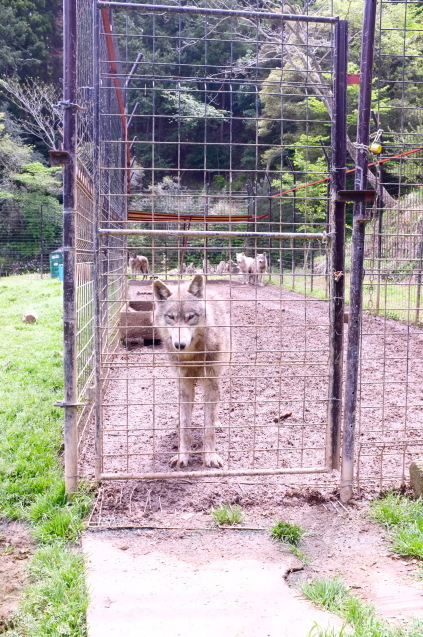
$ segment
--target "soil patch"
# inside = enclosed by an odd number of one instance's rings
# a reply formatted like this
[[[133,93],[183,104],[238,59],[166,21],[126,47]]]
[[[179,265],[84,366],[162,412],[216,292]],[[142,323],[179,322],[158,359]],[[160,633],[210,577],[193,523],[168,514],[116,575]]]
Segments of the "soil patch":
[[[34,543],[30,536],[26,527],[16,522],[7,523],[3,520],[0,524],[0,632],[10,626],[15,611],[17,607],[21,589],[25,584],[27,580],[27,570],[28,560],[33,553]]]

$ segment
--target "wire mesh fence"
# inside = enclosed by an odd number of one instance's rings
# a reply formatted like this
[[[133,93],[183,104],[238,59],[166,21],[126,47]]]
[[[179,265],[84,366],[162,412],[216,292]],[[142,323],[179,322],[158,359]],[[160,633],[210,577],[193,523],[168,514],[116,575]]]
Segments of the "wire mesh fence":
[[[145,5],[123,11],[120,3],[102,2],[92,16],[92,4],[80,0],[80,60],[89,58],[91,22],[99,21],[92,65],[81,65],[78,102],[88,109],[78,113],[78,338],[78,405],[82,473],[110,479],[205,475],[327,472],[318,479],[302,476],[296,481],[336,488],[338,477],[329,471],[333,454],[330,408],[333,403],[333,350],[335,286],[341,279],[349,296],[349,212],[348,208],[345,271],[333,267],[333,193],[330,182],[333,160],[335,25],[330,9],[322,19],[307,4],[304,17],[276,15],[232,5],[224,9]],[[421,238],[419,105],[403,72],[391,77],[390,55],[405,65],[406,51],[391,53],[392,7],[399,3],[381,2],[379,9],[377,68],[378,102],[374,104],[375,129],[384,150],[369,171],[369,181],[379,196],[369,213],[365,247],[364,308],[356,460],[359,487],[387,488],[405,483],[408,461],[421,453],[419,417],[422,405],[418,381],[421,370]],[[170,335],[154,310],[153,284],[163,280],[169,299],[185,291],[196,276],[204,277],[206,305],[220,335],[230,329],[230,359],[219,362],[219,397],[208,398],[207,365],[201,367],[191,424],[185,425],[193,400],[166,348]],[[203,446],[208,415],[216,405],[220,416],[214,419],[216,450]],[[406,43],[408,35],[407,11],[419,4],[406,1],[394,28]],[[181,421],[191,435],[189,468],[181,459]],[[387,84],[395,84],[391,103],[384,98]],[[264,271],[259,273],[258,256],[263,254]],[[176,335],[191,326],[178,323]],[[211,452],[221,457],[207,466]],[[341,166],[354,170],[352,161]]]
[[[101,343],[96,464],[98,478],[187,476],[188,450],[196,477],[218,469],[221,474],[327,471],[331,433],[329,422],[330,385],[329,282],[321,301],[309,300],[306,295],[286,295],[281,284],[292,264],[303,268],[307,286],[314,286],[306,263],[328,259],[329,199],[326,184],[318,210],[307,187],[299,194],[274,197],[283,186],[327,176],[330,165],[332,119],[309,108],[311,86],[316,87],[308,62],[316,47],[308,37],[308,24],[300,31],[296,20],[291,21],[296,34],[302,37],[303,67],[274,71],[275,60],[281,60],[290,46],[281,36],[284,27],[278,15],[266,16],[275,40],[270,59],[262,51],[261,16],[253,11],[228,15],[180,7],[174,13],[150,6],[102,20],[99,42],[114,41],[101,49],[99,65],[100,201],[129,207],[127,220],[108,212],[99,221],[99,255],[105,284],[99,290],[98,318]],[[160,321],[158,298],[153,306],[153,281],[159,277],[172,300],[180,292],[194,303],[193,316],[177,317],[180,302],[164,320],[176,322],[172,334],[187,334],[186,352],[175,363],[174,350],[166,353],[167,329]],[[330,18],[317,23],[322,32],[319,55],[326,73],[317,87],[324,100],[331,100],[334,80],[334,26]],[[112,108],[109,101],[121,91],[128,105],[128,141],[126,129],[115,137],[113,124],[119,129],[122,116],[119,104]],[[301,155],[301,169],[282,161],[286,146]],[[215,337],[214,349],[223,357],[212,364],[206,344]],[[310,126],[327,130],[318,144],[307,132]],[[131,169],[116,159],[125,156],[129,143],[134,155]],[[195,381],[204,388],[198,395],[192,423],[190,419]],[[304,130],[304,141],[298,148],[291,134],[297,126]],[[278,142],[265,140],[267,126],[278,128]],[[125,279],[128,257],[134,277],[142,272],[143,281]],[[299,117],[284,113],[294,101],[299,104]],[[204,288],[193,300],[189,280]],[[314,166],[308,159],[309,153],[324,158]],[[267,115],[262,104],[264,94],[273,111]],[[186,375],[183,360],[191,355],[201,363],[188,362]],[[284,311],[289,319],[283,328],[278,318]],[[198,299],[205,314],[195,311]],[[283,368],[287,384],[280,384]],[[274,286],[265,288],[269,275]],[[324,306],[322,317],[314,308]],[[327,266],[319,276],[327,279]]]

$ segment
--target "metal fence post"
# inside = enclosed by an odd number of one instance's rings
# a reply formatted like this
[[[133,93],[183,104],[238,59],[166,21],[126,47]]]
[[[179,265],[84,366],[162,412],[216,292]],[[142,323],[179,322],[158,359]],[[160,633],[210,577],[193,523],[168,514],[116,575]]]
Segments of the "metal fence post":
[[[100,212],[101,201],[100,188],[100,86],[99,74],[100,54],[100,11],[97,7],[97,1],[93,0],[93,74],[94,96],[93,131],[93,143],[94,147],[93,160],[93,269],[94,311],[94,344],[95,352],[94,361],[95,369],[94,373],[95,382],[95,479],[99,480],[102,470],[102,429],[101,406],[101,396],[102,392],[101,383],[101,305],[100,297],[102,292],[100,278],[101,273],[100,252],[99,221],[101,217]]]
[[[77,392],[76,363],[76,326],[75,269],[76,265],[75,248],[76,169],[76,110],[70,106],[64,110],[63,139],[63,148],[69,157],[69,163],[64,166],[63,179],[63,252],[64,272],[63,295],[64,344],[64,405],[65,409],[64,440],[65,488],[68,495],[76,491],[78,479],[77,460]],[[73,106],[76,102],[76,41],[77,33],[76,2],[72,0],[64,0],[63,10],[64,30],[64,102]]]
[[[362,289],[365,233],[366,211],[366,203],[364,199],[354,203],[353,216],[352,249],[350,293],[350,303],[347,356],[347,370],[345,394],[345,407],[340,494],[341,501],[346,502],[351,499],[353,490],[355,431],[360,350],[361,319],[362,307]],[[357,153],[354,190],[365,190],[367,182],[369,136],[370,128],[372,75],[377,0],[365,0],[363,19],[362,44],[360,71],[360,91],[358,111],[357,138]]]
[[[335,59],[333,115],[334,123],[332,131],[332,168],[330,222],[330,229],[334,234],[331,244],[331,303],[330,307],[331,319],[331,330],[330,351],[332,370],[330,381],[328,414],[329,428],[328,426],[327,463],[329,468],[339,470],[340,464],[340,444],[342,401],[343,356],[344,306],[344,283],[345,279],[344,270],[345,248],[345,203],[338,201],[337,194],[339,190],[345,189],[346,177],[346,105],[348,22],[341,19],[335,26]]]

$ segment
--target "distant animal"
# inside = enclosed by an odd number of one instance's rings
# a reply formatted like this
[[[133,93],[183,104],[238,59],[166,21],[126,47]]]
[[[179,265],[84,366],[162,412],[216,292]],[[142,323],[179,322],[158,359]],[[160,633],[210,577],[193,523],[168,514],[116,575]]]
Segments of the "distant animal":
[[[195,265],[192,261],[191,264],[190,262],[186,268],[186,274],[195,274]]]
[[[128,264],[131,270],[132,276],[135,279],[138,273],[143,275],[143,279],[147,279],[149,272],[149,266],[147,257],[140,255],[131,255],[129,258]]]
[[[252,257],[248,257],[243,253],[236,253],[236,259],[241,273],[243,274],[242,283],[247,284],[251,282],[251,276],[254,259]]]
[[[260,253],[262,254],[257,254],[253,261],[252,268],[253,280],[256,285],[264,286],[264,277],[267,271],[267,259],[265,253]]]
[[[211,264],[209,259],[204,259],[203,262],[203,273],[206,274],[211,274],[215,273],[215,269]]]
[[[204,423],[203,460],[206,467],[221,468],[223,463],[215,448],[215,429],[219,424],[217,420],[217,405],[219,397],[219,379],[230,359],[229,348],[230,344],[229,317],[225,302],[212,292],[206,289],[205,278],[197,273],[190,281],[176,284],[170,288],[159,279],[153,283],[154,310],[154,324],[158,327],[163,342],[179,380],[179,451],[170,461],[171,466],[186,467],[190,461],[191,441],[191,420],[197,382],[202,382],[204,391]]]
[[[225,261],[221,261],[216,268],[216,274],[223,274],[227,272],[227,265]]]
[[[231,274],[238,274],[240,273],[240,269],[235,262],[233,262],[230,258],[226,265],[227,267],[227,272]]]

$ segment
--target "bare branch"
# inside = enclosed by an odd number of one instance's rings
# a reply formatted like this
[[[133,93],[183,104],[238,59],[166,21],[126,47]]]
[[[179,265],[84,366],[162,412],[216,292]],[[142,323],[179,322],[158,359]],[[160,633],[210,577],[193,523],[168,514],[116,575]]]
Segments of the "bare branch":
[[[31,78],[22,83],[12,78],[0,78],[0,85],[8,94],[9,99],[21,109],[26,116],[18,119],[21,126],[26,132],[39,138],[51,149],[58,149],[62,138],[63,111],[55,106],[61,98],[61,91],[56,87]]]

